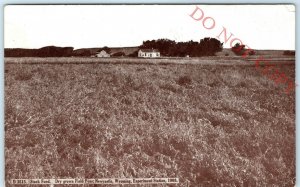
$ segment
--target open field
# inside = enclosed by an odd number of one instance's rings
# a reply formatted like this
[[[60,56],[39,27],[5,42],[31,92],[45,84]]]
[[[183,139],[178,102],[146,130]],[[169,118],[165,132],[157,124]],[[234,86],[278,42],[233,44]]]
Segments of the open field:
[[[253,63],[230,59],[216,59],[174,59],[169,63],[157,60],[155,64],[149,65],[151,59],[128,59],[127,63],[121,64],[125,59],[106,59],[86,58],[7,58],[5,62],[5,158],[6,180],[14,178],[69,178],[82,177],[87,178],[136,177],[178,177],[180,182],[179,186],[229,186],[295,186],[295,94],[283,94],[282,89],[256,71]],[[295,64],[286,58],[288,65],[280,65],[281,70],[289,77],[295,79]]]
[[[19,64],[17,63],[26,64],[42,64],[40,63],[47,64],[133,64],[135,65],[140,64],[155,65],[190,64],[213,65],[241,66],[252,66],[259,57],[260,56],[252,56],[244,59],[240,56],[231,56],[227,57],[219,56],[215,56],[213,57],[199,57],[195,58],[179,57],[166,57],[158,58],[152,59],[154,58],[143,58],[145,59],[137,58],[124,57],[106,58],[84,57],[59,57],[61,58],[53,57],[42,58],[36,57],[24,57],[20,58],[12,57],[7,57],[5,61],[6,64]],[[272,59],[266,58],[271,64],[286,65],[295,65],[295,57],[280,56]]]

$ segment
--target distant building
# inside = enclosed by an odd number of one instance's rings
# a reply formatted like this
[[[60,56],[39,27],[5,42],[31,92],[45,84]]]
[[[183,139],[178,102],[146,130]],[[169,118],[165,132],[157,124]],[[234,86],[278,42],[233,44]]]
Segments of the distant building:
[[[103,57],[101,58],[106,57],[110,57],[110,54],[105,51],[106,50],[102,50],[94,56],[99,57]]]
[[[156,49],[140,49],[138,52],[138,57],[145,58],[155,58],[160,57],[160,52]]]

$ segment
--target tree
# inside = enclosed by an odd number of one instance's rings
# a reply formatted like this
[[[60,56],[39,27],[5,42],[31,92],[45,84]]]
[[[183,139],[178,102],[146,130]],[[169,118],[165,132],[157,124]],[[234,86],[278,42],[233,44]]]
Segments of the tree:
[[[174,47],[176,44],[176,42],[172,40],[166,39],[160,39],[156,40],[151,40],[143,41],[143,44],[140,46],[138,47],[141,49],[158,49],[160,51],[161,55],[165,56],[169,56],[170,52],[171,53],[170,49]]]
[[[255,55],[255,51],[251,49],[246,49],[246,46],[244,45],[239,44],[241,43],[237,43],[233,46],[235,47],[232,47],[232,50],[235,54],[240,56],[241,55]]]
[[[208,37],[200,40],[200,45],[199,43],[200,47],[200,56],[211,56],[215,55],[216,52],[218,52],[222,51],[223,47],[223,43],[222,43],[218,40],[214,38],[210,38]]]
[[[232,46],[232,51],[237,55],[242,55],[245,49],[245,45],[241,45],[240,43],[236,43],[234,46],[233,48]]]

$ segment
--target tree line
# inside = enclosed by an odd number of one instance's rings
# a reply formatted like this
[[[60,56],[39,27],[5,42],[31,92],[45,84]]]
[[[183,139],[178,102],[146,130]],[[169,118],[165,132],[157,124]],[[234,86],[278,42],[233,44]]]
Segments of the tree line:
[[[195,41],[181,42],[176,42],[173,40],[165,39],[151,40],[143,41],[142,45],[137,48],[142,49],[157,49],[161,52],[161,56],[180,57],[191,56],[189,57],[212,56],[217,52],[222,51],[223,47],[223,43],[218,40],[214,38],[202,38],[199,42]],[[48,46],[38,49],[24,49],[20,48],[4,49],[5,57],[59,57],[82,56],[92,56],[93,54],[90,49],[77,49],[75,51],[73,47],[65,47]],[[104,49],[107,53],[111,53],[111,49],[105,46],[97,51],[99,52]],[[124,52],[116,52],[118,53],[111,54],[111,56],[126,56]],[[127,56],[134,57],[137,56],[138,50]]]
[[[19,48],[5,49],[4,52],[5,57],[68,57],[73,55],[74,48],[72,47],[62,47],[50,46],[46,46],[48,47],[43,47],[39,49],[27,49]]]
[[[216,39],[207,37],[202,39],[198,42],[196,41],[180,42],[176,42],[173,40],[165,39],[151,40],[143,41],[143,44],[138,48],[143,49],[147,49],[151,48],[160,50],[161,56],[166,56],[183,57],[187,56],[194,57],[207,56],[211,56],[215,55],[216,52],[222,51],[223,47],[223,43]]]

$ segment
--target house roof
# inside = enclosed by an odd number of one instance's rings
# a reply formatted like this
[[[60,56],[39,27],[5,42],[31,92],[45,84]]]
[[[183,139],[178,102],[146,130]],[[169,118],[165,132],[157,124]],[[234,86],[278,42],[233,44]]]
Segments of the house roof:
[[[104,53],[108,54],[110,54],[106,52],[108,51],[102,50],[100,52],[99,50],[96,54]]]
[[[143,52],[159,52],[159,50],[157,49],[139,49]]]

